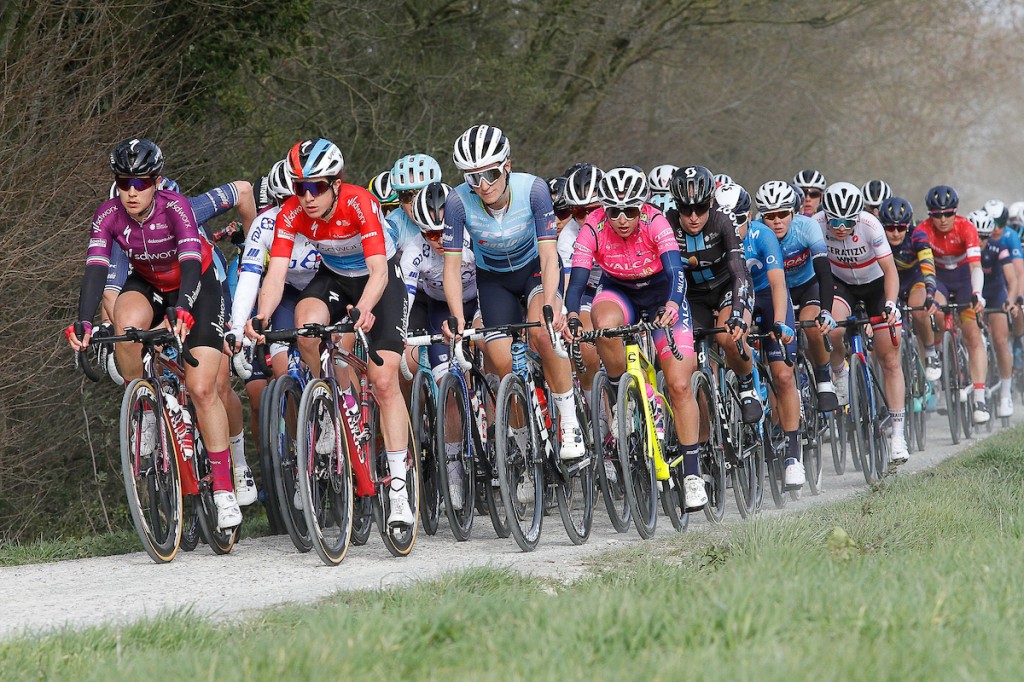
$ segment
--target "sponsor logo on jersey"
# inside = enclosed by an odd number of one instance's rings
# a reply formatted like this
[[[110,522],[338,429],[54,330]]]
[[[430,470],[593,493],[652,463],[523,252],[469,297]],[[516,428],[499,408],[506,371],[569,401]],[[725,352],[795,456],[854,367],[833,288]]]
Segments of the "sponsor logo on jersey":
[[[783,265],[786,270],[790,270],[798,268],[803,265],[806,264],[809,258],[809,251],[804,251],[792,256],[784,258]]]
[[[91,239],[89,243],[89,248],[101,248],[105,247],[108,243],[106,239]]]

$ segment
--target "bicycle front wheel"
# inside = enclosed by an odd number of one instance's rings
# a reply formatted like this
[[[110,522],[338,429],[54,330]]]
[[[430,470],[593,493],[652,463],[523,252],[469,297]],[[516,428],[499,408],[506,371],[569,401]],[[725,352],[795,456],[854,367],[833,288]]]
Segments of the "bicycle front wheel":
[[[695,372],[692,376],[692,391],[700,413],[700,425],[707,424],[707,437],[700,445],[700,455],[701,471],[705,484],[708,500],[704,508],[706,518],[711,522],[717,524],[721,522],[725,513],[725,501],[727,493],[727,471],[722,436],[722,425],[720,421],[713,388],[705,372]],[[705,435],[701,428],[701,438]]]
[[[294,547],[304,554],[312,549],[313,544],[306,521],[298,489],[299,467],[297,445],[298,435],[301,429],[298,415],[303,393],[296,378],[286,375],[272,382],[270,396],[264,398],[268,403],[270,415],[268,429],[270,455],[272,463],[270,482],[274,487],[282,523]]]
[[[171,561],[177,553],[182,533],[183,522],[181,485],[177,459],[172,442],[171,431],[153,385],[143,379],[136,379],[129,384],[123,397],[120,414],[120,442],[122,473],[133,523],[146,552],[155,563],[165,563]]]
[[[621,377],[617,406],[618,428],[618,451],[624,485],[635,527],[642,538],[651,538],[656,530],[658,498],[655,467],[650,440],[651,426],[648,422],[644,410],[645,395],[635,376],[625,374]]]
[[[877,444],[875,434],[874,414],[871,407],[872,399],[868,391],[867,368],[862,357],[854,354],[850,360],[850,390],[849,395],[854,438],[862,472],[869,486],[877,480],[877,473],[875,468]]]
[[[260,494],[268,519],[268,523],[272,536],[287,533],[287,529],[282,518],[280,503],[277,496],[272,449],[272,444],[276,442],[276,428],[278,424],[276,417],[276,405],[272,404],[273,389],[278,380],[271,377],[260,393],[258,415],[258,451],[260,463]]]
[[[605,507],[612,525],[617,532],[626,533],[631,525],[631,516],[629,502],[623,486],[623,478],[618,453],[618,428],[614,417],[617,401],[617,397],[608,382],[605,372],[601,369],[595,377],[592,388],[591,411],[591,422],[593,434],[595,465]]]
[[[670,478],[666,481],[661,482],[662,488],[660,494],[662,505],[662,509],[674,529],[678,532],[684,531],[688,528],[689,514],[686,509],[683,482],[682,468],[678,466],[671,469]],[[675,415],[668,398],[668,390],[663,372],[659,371],[657,375],[658,391],[665,402],[664,407],[664,423],[665,435],[663,447],[663,452],[666,462],[670,458],[670,453],[678,452],[680,445],[675,426]]]
[[[945,395],[947,416],[950,428],[950,433],[953,444],[959,444],[961,436],[961,391],[960,376],[957,364],[957,350],[952,333],[946,332],[943,337],[942,348],[942,378]]]
[[[422,528],[427,535],[434,535],[438,529],[442,499],[442,485],[439,479],[437,451],[436,446],[435,435],[438,431],[434,393],[434,384],[432,374],[426,371],[416,371],[411,390],[410,419],[413,426],[413,433],[420,451],[421,491],[420,514]]]
[[[568,479],[563,481],[559,475],[555,492],[559,512],[568,537],[573,544],[578,545],[585,543],[589,537],[592,528],[594,493],[594,480],[595,454],[592,441],[592,435],[587,408],[582,392],[578,386],[574,386],[577,419],[583,433],[587,456],[580,462],[570,466]]]
[[[353,504],[352,476],[347,439],[338,420],[333,387],[324,379],[316,379],[309,382],[303,392],[298,411],[297,470],[298,489],[313,549],[326,565],[335,566],[343,561],[350,545]]]
[[[812,495],[817,496],[822,492],[822,447],[821,443],[822,425],[812,364],[806,358],[802,358],[798,368],[798,385],[800,389],[804,414],[802,422],[803,454],[807,484]]]
[[[447,373],[442,380],[439,392],[436,446],[438,487],[444,502],[445,512],[456,540],[465,541],[469,539],[474,520],[476,486],[474,459],[470,434],[470,420],[463,380],[453,373]]]
[[[532,551],[538,544],[542,530],[544,497],[543,452],[532,423],[532,404],[523,378],[511,372],[503,378],[500,384],[496,400],[496,465],[502,501],[505,507],[509,529],[518,546],[524,551]]]

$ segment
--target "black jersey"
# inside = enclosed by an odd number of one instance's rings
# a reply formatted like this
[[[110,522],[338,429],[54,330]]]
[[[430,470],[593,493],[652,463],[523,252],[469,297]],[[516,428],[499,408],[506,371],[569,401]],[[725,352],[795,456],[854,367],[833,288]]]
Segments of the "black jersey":
[[[742,242],[730,211],[716,207],[711,210],[706,223],[701,232],[695,235],[689,234],[681,227],[678,210],[670,209],[666,216],[675,234],[687,278],[688,292],[696,294],[709,292],[731,285],[733,301],[743,301],[749,286]]]

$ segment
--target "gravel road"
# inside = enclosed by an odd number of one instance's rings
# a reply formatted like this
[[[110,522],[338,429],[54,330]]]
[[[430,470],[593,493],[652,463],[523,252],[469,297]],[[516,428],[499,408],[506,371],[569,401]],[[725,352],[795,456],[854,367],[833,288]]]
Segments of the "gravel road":
[[[641,542],[635,532],[617,534],[609,523],[602,505],[595,512],[595,528],[587,545],[573,546],[566,537],[557,513],[546,518],[540,546],[532,553],[522,554],[511,538],[497,540],[487,518],[478,518],[470,542],[456,543],[444,522],[435,537],[420,536],[410,557],[393,559],[375,533],[365,547],[353,547],[341,567],[324,567],[314,553],[298,554],[286,536],[243,539],[228,556],[214,556],[203,544],[192,553],[180,553],[170,565],[155,565],[143,551],[133,554],[0,569],[0,638],[68,626],[76,628],[110,622],[125,623],[184,608],[217,619],[243,618],[248,612],[286,603],[310,602],[343,590],[370,589],[404,584],[471,567],[489,566],[514,568],[525,573],[567,581],[584,575],[596,556],[608,550]],[[787,514],[850,497],[866,490],[863,476],[849,465],[845,476],[835,476],[827,444],[825,453],[824,494],[812,498],[805,487],[802,499],[790,502],[783,510],[765,510],[766,515]],[[931,467],[978,441],[978,438],[952,446],[945,418],[934,414],[929,421],[930,439],[925,453],[914,453],[899,475],[905,475]],[[690,533],[710,528],[702,514],[691,515]],[[671,527],[662,519],[655,539],[671,537]],[[741,522],[734,509],[727,517],[727,522]],[[1014,426],[1024,420],[1016,416]]]

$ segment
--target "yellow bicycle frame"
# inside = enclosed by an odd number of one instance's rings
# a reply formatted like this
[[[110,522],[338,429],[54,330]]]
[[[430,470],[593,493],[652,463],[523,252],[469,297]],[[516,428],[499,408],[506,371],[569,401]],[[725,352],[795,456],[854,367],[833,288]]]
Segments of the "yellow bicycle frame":
[[[654,425],[653,407],[647,398],[648,394],[647,387],[650,386],[656,396],[660,397],[665,414],[666,425],[670,420],[674,425],[674,418],[671,407],[665,396],[658,391],[656,373],[654,367],[636,341],[627,337],[625,341],[626,373],[634,377],[639,384],[643,399],[641,400],[648,439],[647,456],[653,458],[655,465],[656,480],[663,481],[670,479],[670,464],[663,458],[662,443],[657,437]],[[682,459],[681,455],[671,466],[677,465]]]

